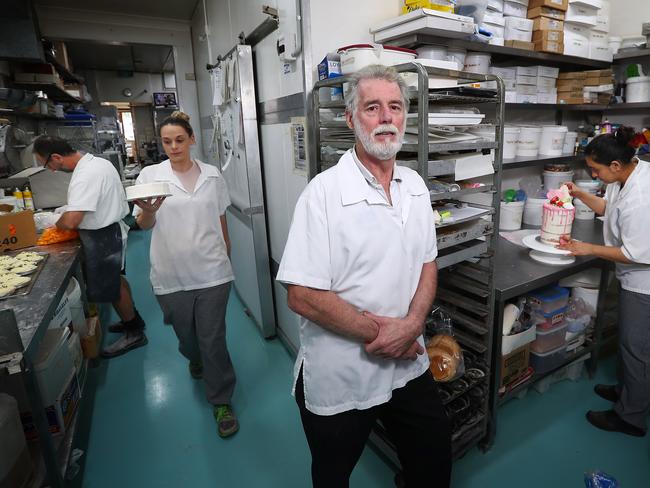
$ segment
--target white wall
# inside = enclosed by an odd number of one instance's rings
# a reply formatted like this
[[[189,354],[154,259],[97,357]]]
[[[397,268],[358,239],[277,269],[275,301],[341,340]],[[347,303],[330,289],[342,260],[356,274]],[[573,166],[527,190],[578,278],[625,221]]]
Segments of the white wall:
[[[174,59],[178,95],[180,108],[188,114],[194,123],[199,120],[199,112],[192,51],[192,42],[189,22],[114,13],[39,6],[37,10],[41,34],[45,37],[66,40],[90,40],[106,42],[115,42],[149,44],[172,46]],[[197,131],[198,144],[194,147],[198,157],[202,158],[201,133]]]
[[[641,36],[641,24],[645,22],[650,22],[650,5],[647,0],[610,0],[611,5],[610,22],[610,35],[623,37],[636,36]]]

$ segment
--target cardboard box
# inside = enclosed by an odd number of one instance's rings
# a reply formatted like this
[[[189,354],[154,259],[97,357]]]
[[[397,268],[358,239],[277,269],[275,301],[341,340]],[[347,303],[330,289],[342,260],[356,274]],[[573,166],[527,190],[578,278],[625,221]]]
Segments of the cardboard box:
[[[558,20],[564,21],[565,17],[565,13],[563,11],[552,8],[546,7],[538,7],[528,10],[528,19],[534,19],[538,17],[545,17]]]
[[[531,42],[527,42],[515,40],[507,40],[504,42],[504,46],[518,49],[522,49],[530,51],[534,51],[534,44]]]
[[[557,79],[559,75],[559,68],[555,67],[543,66],[538,66],[538,76],[540,77],[544,77]]]
[[[526,372],[529,366],[530,345],[527,344],[501,357],[501,372],[500,385],[507,385],[511,383]]]
[[[52,41],[53,46],[55,51],[55,59],[68,70],[72,72],[72,66],[68,55],[66,46],[63,41]]]
[[[583,97],[564,97],[563,98],[562,93],[558,93],[558,99],[557,103],[562,104],[580,104],[589,103],[585,101]]]
[[[554,92],[556,89],[557,81],[555,78],[551,78],[539,76],[537,78],[537,88],[539,92],[546,93]]]
[[[582,90],[583,84],[584,86],[583,80],[563,79],[558,79],[557,86],[558,91],[567,91]]]
[[[542,41],[534,43],[535,47],[535,51],[540,52],[552,53],[561,54],[564,52],[564,45],[562,42],[554,41]]]
[[[558,78],[558,80],[572,79],[575,80],[585,80],[587,77],[587,73],[583,71],[584,72],[563,72],[559,73]]]
[[[538,103],[537,95],[531,95],[517,94],[517,103],[529,103],[534,104]]]
[[[543,30],[564,31],[564,23],[563,21],[546,17],[537,17],[533,19],[533,30]]]
[[[88,336],[81,338],[81,345],[84,357],[90,359],[98,357],[101,345],[102,333],[101,325],[97,316],[86,318]]]
[[[536,86],[537,84],[537,76],[517,75],[517,80],[516,78],[517,85],[531,85]]]
[[[530,76],[537,77],[539,71],[539,67],[537,66],[518,66],[514,68],[517,76],[521,75],[526,76]]]
[[[563,11],[568,10],[569,0],[530,0],[528,4],[528,10],[534,9],[540,7],[546,7]]]
[[[538,91],[538,87],[535,85],[527,85],[523,84],[521,85],[517,85],[516,87],[516,91],[517,95],[536,95]]]
[[[502,67],[490,66],[490,73],[492,74],[501,76],[505,80],[516,80],[516,67]]]
[[[584,81],[584,85],[587,86],[598,86],[600,78],[596,77],[589,77],[585,80]]]
[[[541,104],[557,104],[558,94],[556,93],[538,93],[537,98],[538,96],[538,103]]]
[[[534,43],[543,42],[556,42],[563,43],[564,39],[564,32],[557,31],[551,30],[537,30],[533,32],[532,40]]]
[[[14,250],[32,246],[36,244],[36,229],[33,216],[33,211],[29,210],[19,212],[0,215],[0,252],[8,250]]]

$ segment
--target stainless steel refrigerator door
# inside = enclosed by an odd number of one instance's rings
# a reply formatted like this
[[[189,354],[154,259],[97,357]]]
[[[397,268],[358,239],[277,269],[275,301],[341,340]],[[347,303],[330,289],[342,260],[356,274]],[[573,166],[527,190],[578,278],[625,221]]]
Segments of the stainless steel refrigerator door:
[[[276,335],[276,325],[270,268],[258,130],[252,51],[251,46],[239,45],[223,62],[223,104],[218,107],[217,119],[218,127],[217,140],[219,156],[219,166],[227,183],[232,203],[227,215],[230,235],[232,243],[231,259],[235,274],[235,289],[265,338]]]

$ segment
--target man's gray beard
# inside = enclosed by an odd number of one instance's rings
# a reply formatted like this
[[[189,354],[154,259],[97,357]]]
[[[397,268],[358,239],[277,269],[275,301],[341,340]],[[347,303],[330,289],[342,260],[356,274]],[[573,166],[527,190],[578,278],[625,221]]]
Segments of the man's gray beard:
[[[361,144],[367,153],[381,161],[385,161],[393,159],[400,150],[403,143],[403,134],[395,125],[382,125],[377,127],[370,133],[365,132],[359,122],[355,121],[354,129],[357,139]],[[400,138],[397,142],[377,142],[372,139],[374,133],[383,132],[388,130],[395,130]]]

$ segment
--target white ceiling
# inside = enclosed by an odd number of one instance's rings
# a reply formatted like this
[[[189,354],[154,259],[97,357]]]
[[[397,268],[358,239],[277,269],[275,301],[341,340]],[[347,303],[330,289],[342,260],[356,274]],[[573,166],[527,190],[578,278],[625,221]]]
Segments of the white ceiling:
[[[56,7],[107,12],[155,17],[189,21],[192,17],[198,0],[34,0],[34,5],[41,6]]]

